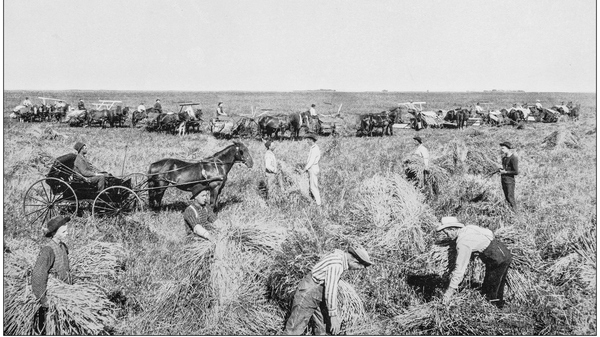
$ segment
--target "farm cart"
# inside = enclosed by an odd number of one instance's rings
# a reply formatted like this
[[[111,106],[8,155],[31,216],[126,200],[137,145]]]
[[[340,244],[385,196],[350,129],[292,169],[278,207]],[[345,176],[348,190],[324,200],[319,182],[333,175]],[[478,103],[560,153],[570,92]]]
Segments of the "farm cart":
[[[23,204],[23,213],[29,223],[36,229],[43,229],[46,223],[53,217],[59,215],[66,215],[73,216],[82,214],[83,209],[91,207],[92,218],[97,219],[103,218],[111,221],[119,221],[125,216],[142,209],[144,205],[142,198],[145,192],[144,188],[143,174],[135,173],[121,178],[110,176],[106,177],[104,190],[98,191],[97,184],[87,182],[85,178],[74,171],[74,164],[77,154],[72,153],[56,158],[46,177],[33,183],[25,193]]]
[[[223,138],[228,139],[232,137],[234,128],[234,124],[232,119],[225,117],[221,117],[219,118],[215,118],[211,119],[210,124],[210,130],[213,135],[217,138]]]
[[[179,109],[178,113],[180,114],[178,115],[187,114],[188,118],[185,121],[184,127],[185,129],[183,133],[189,133],[190,130],[193,130],[195,132],[199,132],[203,121],[202,116],[202,110],[198,109],[194,110],[194,106],[201,106],[201,103],[189,102],[178,102]]]

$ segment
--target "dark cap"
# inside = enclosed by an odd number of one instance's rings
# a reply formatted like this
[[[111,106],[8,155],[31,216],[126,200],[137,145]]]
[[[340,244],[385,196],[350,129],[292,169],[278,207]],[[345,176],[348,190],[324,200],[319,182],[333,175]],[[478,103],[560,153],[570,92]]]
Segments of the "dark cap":
[[[74,148],[77,152],[81,152],[80,151],[85,145],[85,144],[81,142],[77,142],[74,146]]]
[[[265,143],[266,148],[269,149],[272,143],[271,140],[267,140]]]
[[[357,244],[352,246],[348,249],[348,253],[349,253],[355,257],[359,262],[365,266],[369,266],[373,264],[370,259],[367,251],[362,246]]]
[[[501,148],[503,146],[508,148],[509,149],[513,149],[513,145],[509,142],[504,142],[500,143]]]
[[[316,142],[317,141],[317,137],[315,135],[309,134],[310,135],[306,135],[305,138],[306,139],[311,139]]]
[[[416,136],[414,137],[412,138],[420,143],[422,143],[422,140],[420,136]]]
[[[313,104],[312,103],[311,107],[315,107],[317,105]]]
[[[47,225],[47,228],[44,235],[47,237],[51,237],[55,234],[57,230],[71,220],[70,217],[66,216],[57,216],[50,220]]]

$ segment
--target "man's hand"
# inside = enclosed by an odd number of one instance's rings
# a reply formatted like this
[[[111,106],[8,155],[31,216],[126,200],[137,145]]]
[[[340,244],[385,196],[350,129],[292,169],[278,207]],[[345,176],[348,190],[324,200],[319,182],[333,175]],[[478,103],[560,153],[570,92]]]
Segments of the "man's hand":
[[[331,331],[332,335],[336,335],[339,334],[341,325],[341,321],[339,316],[335,315],[337,316],[330,317],[331,323]]]
[[[455,291],[455,289],[451,287],[448,287],[448,288],[444,294],[443,298],[443,302],[444,304],[448,304],[450,301]]]

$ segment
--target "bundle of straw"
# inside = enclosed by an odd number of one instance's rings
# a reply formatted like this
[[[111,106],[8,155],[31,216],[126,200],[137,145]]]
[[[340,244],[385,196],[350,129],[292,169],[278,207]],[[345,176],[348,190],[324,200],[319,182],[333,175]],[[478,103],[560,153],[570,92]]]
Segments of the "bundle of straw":
[[[338,302],[338,306],[340,313],[340,318],[343,324],[341,331],[351,328],[354,325],[365,316],[365,311],[363,303],[360,297],[352,285],[341,279],[338,284],[338,294],[337,298]]]
[[[69,285],[52,277],[48,280],[48,288],[47,295],[49,307],[46,319],[46,333],[53,335],[96,335],[101,333],[115,322],[115,309],[111,302],[107,300],[105,294],[98,288],[92,285],[86,284]],[[21,335],[33,333],[34,316],[40,305],[31,291],[31,287],[26,284],[22,284],[18,286],[11,286],[5,289],[6,300],[5,321],[4,333]]]
[[[427,181],[424,180],[424,175],[423,173],[425,168],[423,160],[414,156],[408,158],[404,161],[405,171],[410,180],[415,180],[419,186],[431,186],[433,193],[437,195],[439,193],[440,187],[444,185],[449,179],[449,175],[448,170],[432,161],[429,166],[429,173],[427,176]]]
[[[310,199],[309,184],[308,177],[304,174],[298,172],[298,167],[295,168],[283,161],[278,161],[284,185],[282,188],[284,192],[288,193],[298,192],[306,198]]]
[[[570,131],[564,129],[560,129],[562,130],[555,131],[549,135],[544,138],[542,144],[549,148],[563,147],[576,148],[580,148],[578,137]]]
[[[94,241],[78,249],[74,250],[70,257],[71,272],[75,283],[82,281],[92,281],[107,277],[114,279],[125,253],[123,246],[117,243]]]
[[[261,223],[245,223],[241,226],[233,226],[230,234],[229,235],[229,240],[239,242],[243,247],[260,251],[266,253],[279,250],[282,242],[286,239],[286,231],[284,227],[274,226],[263,222]]]

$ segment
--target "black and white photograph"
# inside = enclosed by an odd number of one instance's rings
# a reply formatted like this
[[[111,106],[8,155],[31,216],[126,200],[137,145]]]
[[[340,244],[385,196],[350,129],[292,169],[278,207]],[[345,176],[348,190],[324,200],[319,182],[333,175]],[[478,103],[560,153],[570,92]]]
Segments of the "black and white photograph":
[[[597,335],[597,3],[593,0],[251,0],[7,0],[3,2],[3,335],[496,335]]]

